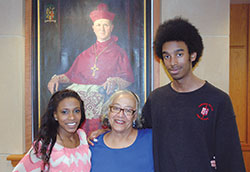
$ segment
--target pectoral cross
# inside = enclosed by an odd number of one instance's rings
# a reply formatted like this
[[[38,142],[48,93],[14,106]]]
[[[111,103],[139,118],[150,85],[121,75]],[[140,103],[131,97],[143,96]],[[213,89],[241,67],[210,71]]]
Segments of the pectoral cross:
[[[100,69],[96,66],[96,64],[93,65],[95,66],[91,67],[91,70],[93,70],[92,76],[95,76],[95,72]]]

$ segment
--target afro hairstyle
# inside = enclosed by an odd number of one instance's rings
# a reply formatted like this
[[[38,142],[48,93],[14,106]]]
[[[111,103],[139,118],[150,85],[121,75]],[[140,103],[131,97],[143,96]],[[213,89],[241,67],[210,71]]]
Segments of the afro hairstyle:
[[[171,41],[183,41],[187,46],[190,55],[196,52],[197,54],[195,61],[192,62],[192,67],[194,67],[197,63],[202,55],[203,49],[203,44],[202,39],[197,28],[190,23],[187,19],[184,19],[180,17],[176,17],[174,18],[164,22],[164,23],[160,25],[157,31],[154,42],[154,50],[156,54],[159,58],[163,60],[162,51],[162,47],[164,43]]]

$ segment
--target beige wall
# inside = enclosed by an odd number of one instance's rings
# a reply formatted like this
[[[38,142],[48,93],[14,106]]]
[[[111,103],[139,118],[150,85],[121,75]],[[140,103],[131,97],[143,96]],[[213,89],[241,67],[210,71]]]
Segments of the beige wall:
[[[192,23],[198,28],[203,39],[204,45],[204,52],[201,61],[198,65],[194,72],[199,77],[206,80],[227,92],[229,91],[229,20],[230,0],[165,0],[162,3],[161,20],[162,22],[170,18],[177,16],[181,16],[188,19]],[[161,65],[160,72],[160,85],[164,85],[169,82],[165,72]]]
[[[24,5],[23,0],[1,0],[0,3],[0,71],[0,112],[0,129],[1,133],[0,144],[0,171],[6,172],[11,171],[12,167],[10,163],[6,161],[6,155],[13,153],[22,153],[24,149]]]
[[[0,169],[7,172],[12,170],[10,163],[6,161],[6,155],[13,154],[23,153],[24,149],[24,0],[1,0],[0,3],[0,59],[0,107],[1,111],[0,116],[0,129],[1,133],[0,146]],[[204,41],[205,51],[201,62],[195,71],[198,76],[209,81],[226,91],[228,91],[229,81],[229,64],[229,0],[162,0],[161,11],[161,17],[162,21],[173,17],[177,15],[181,15],[189,19],[194,25],[198,27],[202,36]],[[169,81],[162,67],[160,67],[160,84],[163,85]]]

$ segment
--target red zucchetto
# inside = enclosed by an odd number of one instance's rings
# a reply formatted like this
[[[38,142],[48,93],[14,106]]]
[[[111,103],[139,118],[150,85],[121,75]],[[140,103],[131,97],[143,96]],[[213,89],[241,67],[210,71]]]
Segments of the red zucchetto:
[[[97,7],[97,9],[91,12],[89,16],[90,16],[91,20],[94,22],[99,19],[107,19],[111,21],[113,21],[113,20],[115,16],[115,14],[111,12],[108,11],[108,6],[106,4],[102,3],[100,3]]]

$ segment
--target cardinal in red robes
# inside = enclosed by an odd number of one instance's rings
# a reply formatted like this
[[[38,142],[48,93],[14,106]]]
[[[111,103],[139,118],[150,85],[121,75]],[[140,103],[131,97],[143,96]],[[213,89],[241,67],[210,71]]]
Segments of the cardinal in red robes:
[[[115,14],[109,11],[107,5],[103,3],[98,5],[97,9],[90,13],[90,17],[93,22],[93,26],[92,27],[97,39],[96,43],[79,55],[66,73],[59,75],[54,75],[48,83],[48,88],[51,93],[58,90],[58,85],[61,83],[73,83],[68,88],[76,91],[81,97],[84,102],[85,108],[86,121],[82,127],[86,132],[87,134],[101,127],[100,116],[102,107],[108,95],[117,90],[126,88],[132,83],[134,82],[134,75],[126,52],[118,44],[117,46],[118,37],[111,35],[114,25],[112,24]]]

